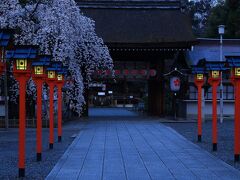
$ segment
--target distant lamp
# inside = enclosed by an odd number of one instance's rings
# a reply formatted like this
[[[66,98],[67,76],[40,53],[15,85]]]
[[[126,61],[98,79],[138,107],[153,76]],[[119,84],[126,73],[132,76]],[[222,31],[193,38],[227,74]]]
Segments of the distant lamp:
[[[203,74],[198,74],[196,76],[198,81],[199,80],[203,80],[203,76],[204,78]]]
[[[44,74],[44,70],[43,66],[35,66],[34,69],[34,74],[37,75],[43,75]]]
[[[218,28],[218,32],[220,36],[220,61],[223,62],[223,36],[225,32],[225,26],[223,25],[219,25]],[[223,120],[223,87],[222,74],[221,72],[220,79],[220,121],[222,124]]]
[[[222,35],[225,33],[225,25],[219,25],[218,28],[218,32],[221,36]]]
[[[238,67],[239,68],[235,68],[235,76],[240,77],[240,68]]]
[[[27,63],[28,65],[27,59],[16,59],[16,69],[19,70],[27,70]]]
[[[50,63],[51,56],[47,55],[39,55],[38,61],[33,62],[32,65],[32,77],[37,80],[44,80],[42,79],[46,78],[46,71],[47,67],[51,64]]]
[[[215,70],[213,71],[212,72],[212,78],[219,78],[220,76],[220,72],[216,70]]]
[[[54,79],[55,77],[55,71],[51,70],[52,71],[48,71],[48,78],[50,79]]]
[[[63,75],[62,74],[58,74],[57,79],[59,80],[57,81],[62,81],[63,79]]]

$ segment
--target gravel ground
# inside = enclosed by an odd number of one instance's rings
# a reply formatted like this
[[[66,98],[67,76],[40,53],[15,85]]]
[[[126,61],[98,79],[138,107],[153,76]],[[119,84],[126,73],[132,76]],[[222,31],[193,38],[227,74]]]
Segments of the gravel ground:
[[[79,121],[67,122],[69,123],[64,124],[63,129],[63,133],[62,142],[60,143],[57,142],[57,128],[54,134],[55,138],[54,149],[49,151],[48,146],[48,138],[49,130],[45,128],[43,130],[43,140],[42,145],[43,143],[42,162],[36,162],[36,129],[27,129],[26,136],[27,137],[26,142],[26,165],[25,169],[26,173],[26,179],[33,179],[35,180],[40,179],[44,179],[49,173],[70,144],[71,144],[74,139],[72,136],[80,131],[81,127],[76,124],[81,122]],[[0,180],[11,179],[18,179],[18,129],[13,128],[6,131],[0,128],[0,158],[1,162],[0,167]]]
[[[202,148],[206,150],[227,163],[239,170],[240,170],[240,163],[234,163],[234,121],[228,120],[229,121],[224,121],[222,124],[218,123],[218,151],[213,153],[212,148],[212,122],[208,121],[204,123],[203,124],[202,142],[201,143],[197,142],[197,123],[163,123],[168,126],[169,126],[174,129],[179,133],[181,134],[189,140],[198,145]]]
[[[64,124],[63,129],[63,141],[60,143],[57,142],[57,129],[55,129],[55,142],[53,151],[48,149],[48,129],[43,129],[43,143],[42,162],[36,162],[36,129],[27,129],[26,140],[26,178],[23,179],[44,179],[49,173],[70,144],[75,139],[71,136],[78,133],[81,129],[83,124],[82,121],[73,121],[68,123]],[[227,163],[240,170],[240,163],[234,163],[233,158],[234,154],[233,145],[234,121],[226,121],[222,124],[218,124],[218,152],[212,152],[212,125],[211,121],[206,121],[208,122],[203,123],[203,132],[202,143],[197,142],[197,123],[163,123],[166,125],[171,127],[181,134],[189,140],[221,159]],[[11,179],[18,179],[18,129],[10,129],[6,132],[4,129],[0,129],[0,158],[1,162],[0,167],[0,180]]]

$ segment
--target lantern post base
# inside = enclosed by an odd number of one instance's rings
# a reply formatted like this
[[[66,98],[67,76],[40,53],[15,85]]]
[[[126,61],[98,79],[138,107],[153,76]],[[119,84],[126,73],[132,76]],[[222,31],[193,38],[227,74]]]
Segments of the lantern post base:
[[[58,136],[58,142],[61,142],[62,140],[62,136]]]
[[[202,142],[202,136],[200,135],[198,135],[198,142]]]
[[[37,157],[36,155],[37,159],[37,161],[41,161],[42,159],[42,154],[41,153],[37,153]]]
[[[217,143],[213,143],[213,148],[212,149],[213,151],[217,151]]]
[[[50,143],[49,145],[49,149],[53,149],[53,143]]]
[[[25,168],[19,168],[19,178],[24,177],[25,177]]]
[[[240,155],[239,154],[235,154],[234,157],[234,162],[239,162],[240,158]]]

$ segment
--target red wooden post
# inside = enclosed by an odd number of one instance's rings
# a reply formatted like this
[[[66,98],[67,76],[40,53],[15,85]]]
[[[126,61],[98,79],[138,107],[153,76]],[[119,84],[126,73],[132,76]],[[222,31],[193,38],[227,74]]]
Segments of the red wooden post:
[[[32,63],[32,77],[37,87],[37,138],[37,143],[36,147],[37,153],[37,161],[41,161],[42,157],[42,90],[43,84],[47,78],[46,69],[48,65],[49,67],[50,63],[51,56],[47,55],[40,55],[39,57],[39,61],[35,62]]]
[[[57,67],[50,67],[48,68],[47,69],[47,76],[46,80],[49,87],[49,148],[52,149],[53,149],[54,139],[54,88],[56,84],[57,79],[56,77],[56,73]],[[58,64],[52,64],[52,66],[58,66]]]
[[[62,138],[62,83],[57,83],[58,91],[58,142],[61,142]]]
[[[19,165],[19,177],[24,177],[25,175],[25,137],[26,119],[26,111],[25,104],[26,98],[25,100],[26,88],[26,82],[28,81],[29,77],[25,76],[20,76],[16,78],[18,80],[19,84]]]
[[[54,89],[55,83],[51,81],[52,82],[48,82],[49,90],[49,148],[52,149],[53,149],[54,139]]]
[[[201,142],[202,138],[202,89],[203,83],[200,84],[200,82],[197,87],[198,89],[198,141]]]
[[[231,68],[230,75],[231,73],[230,80],[234,87],[235,99],[235,103],[234,112],[235,110],[234,117],[234,161],[236,162],[240,160],[240,56],[230,56],[226,57],[227,61],[227,65]]]
[[[37,148],[36,146],[37,152],[37,161],[41,161],[42,157],[42,90],[43,80],[39,79],[36,79],[35,82],[36,82],[37,90]]]
[[[202,136],[202,106],[201,108],[202,104],[202,86],[199,85],[198,88],[198,141],[201,142]]]
[[[234,91],[235,95],[234,100],[235,98],[234,115],[234,160],[235,162],[239,161],[240,151],[240,117],[240,83],[240,79],[235,74],[235,69],[233,69],[231,73],[230,81],[234,87]]]
[[[235,161],[239,161],[240,149],[240,136],[239,138],[240,134],[240,91],[239,93],[240,89],[240,79],[236,79],[235,82],[235,87],[236,85],[235,90],[235,115],[234,132],[234,159]]]
[[[235,106],[234,111],[235,109],[234,118],[234,160],[235,162],[239,161],[240,157],[240,125],[240,91],[240,79],[238,78],[231,77],[231,81],[234,86],[235,100]]]
[[[15,46],[14,52],[8,57],[14,60],[13,72],[14,76],[19,83],[19,160],[18,164],[19,170],[19,177],[24,177],[25,175],[25,140],[26,112],[25,102],[26,100],[26,84],[29,79],[30,79],[31,75],[31,62],[32,60],[36,60],[38,52],[37,51],[38,46]]]
[[[202,138],[202,106],[201,108],[202,104],[202,87],[204,84],[204,75],[202,74],[196,74],[195,76],[195,80],[194,80],[196,87],[197,85],[198,93],[198,124],[197,122],[198,126],[198,142],[201,142]]]
[[[209,82],[209,83],[212,87],[212,139],[213,147],[213,151],[217,151],[217,88],[220,82],[220,78],[210,78],[208,82]]]
[[[212,129],[213,127],[212,133],[213,147],[213,151],[216,151],[217,149],[217,86],[219,86],[215,83],[213,83],[212,86],[212,99],[213,97],[212,104],[213,102],[212,107]]]

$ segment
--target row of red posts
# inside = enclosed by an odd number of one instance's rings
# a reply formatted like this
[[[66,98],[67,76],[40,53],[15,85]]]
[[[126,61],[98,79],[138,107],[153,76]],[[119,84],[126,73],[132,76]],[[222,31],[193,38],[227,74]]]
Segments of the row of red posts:
[[[2,74],[6,69],[6,60],[9,61],[9,60],[13,61],[13,72],[14,76],[19,83],[19,161],[18,165],[19,169],[19,177],[25,177],[25,158],[26,118],[26,110],[25,106],[26,98],[26,86],[28,81],[32,77],[36,85],[37,89],[37,136],[36,149],[37,161],[41,161],[42,157],[42,92],[43,84],[46,83],[49,88],[49,148],[53,150],[54,138],[54,87],[57,86],[58,92],[58,142],[61,142],[62,136],[62,88],[64,84],[64,77],[66,69],[63,66],[61,62],[51,62],[51,56],[47,55],[38,55],[38,46],[9,46],[11,39],[11,32],[7,30],[0,30],[0,44],[1,50],[0,73]]]
[[[192,71],[195,76],[194,81],[198,91],[198,123],[197,121],[198,129],[198,141],[201,142],[202,140],[202,88],[205,83],[206,75],[208,72],[208,82],[212,87],[212,139],[213,151],[217,151],[217,141],[218,143],[217,136],[217,89],[221,81],[223,71],[230,71],[230,79],[234,87],[235,97],[235,102],[234,125],[234,162],[239,161],[240,151],[240,56],[226,56],[226,62],[222,62],[214,61],[206,62],[205,66],[193,66]]]

